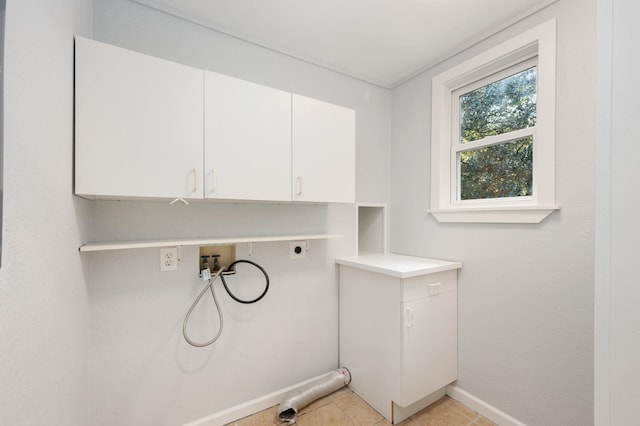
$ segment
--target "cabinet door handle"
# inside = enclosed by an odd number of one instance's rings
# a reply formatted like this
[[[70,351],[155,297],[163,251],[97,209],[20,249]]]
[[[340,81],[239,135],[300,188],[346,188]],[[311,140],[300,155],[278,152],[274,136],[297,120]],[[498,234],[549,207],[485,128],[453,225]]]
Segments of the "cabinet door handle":
[[[198,191],[197,178],[197,168],[194,168],[192,171],[194,179],[193,180],[193,188],[191,192],[192,195]]]
[[[217,185],[217,172],[215,168],[211,170],[211,186],[209,192],[210,193],[211,193],[215,192]]]
[[[297,189],[296,194],[297,196],[301,196],[302,194],[302,178],[299,176],[298,175],[296,182],[296,187]]]
[[[406,327],[408,327],[409,328],[414,326],[415,325],[414,316],[414,312],[412,308],[406,308]]]
[[[434,296],[440,294],[440,288],[442,284],[441,282],[435,282],[437,283],[433,283],[427,284],[428,288],[428,296]]]

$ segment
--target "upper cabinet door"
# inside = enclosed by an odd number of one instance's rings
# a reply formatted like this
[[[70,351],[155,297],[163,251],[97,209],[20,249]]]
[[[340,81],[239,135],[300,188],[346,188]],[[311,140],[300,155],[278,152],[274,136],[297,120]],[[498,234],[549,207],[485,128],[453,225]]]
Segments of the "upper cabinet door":
[[[355,111],[347,108],[298,95],[293,94],[292,169],[292,197],[293,201],[355,203]]]
[[[291,167],[291,94],[283,91],[211,72],[205,71],[205,198],[251,200],[290,201]]]
[[[75,91],[76,149],[76,193],[94,198],[142,197],[195,199],[203,197],[203,165],[202,154],[203,132],[203,72],[204,71],[76,36],[76,86]]]

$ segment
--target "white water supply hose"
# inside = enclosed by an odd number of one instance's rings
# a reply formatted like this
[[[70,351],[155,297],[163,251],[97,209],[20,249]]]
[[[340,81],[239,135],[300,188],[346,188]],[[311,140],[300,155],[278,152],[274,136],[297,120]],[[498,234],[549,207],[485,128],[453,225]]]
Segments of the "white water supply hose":
[[[188,311],[183,322],[182,332],[185,339],[190,345],[197,347],[204,347],[212,344],[219,339],[223,329],[223,318],[218,300],[214,291],[213,286],[215,279],[219,277],[225,269],[223,266],[212,278],[208,279],[208,285],[206,285],[194,301]],[[187,332],[187,327],[189,319],[193,311],[208,289],[210,290],[219,318],[219,329],[216,335],[208,341],[201,343],[196,342],[190,339]]]
[[[252,261],[246,260],[236,260],[227,267],[223,267],[218,270],[213,277],[209,279],[207,284],[194,301],[188,311],[183,322],[183,335],[186,341],[191,345],[197,347],[204,347],[212,344],[219,339],[223,329],[223,318],[220,307],[213,286],[214,282],[219,276],[226,291],[232,299],[239,303],[246,304],[250,304],[255,303],[262,299],[266,294],[269,288],[269,277],[266,271],[263,267]],[[196,342],[190,339],[187,332],[187,327],[189,319],[193,311],[208,289],[210,290],[219,318],[219,330],[213,338],[205,342],[201,343]],[[234,265],[244,263],[252,265],[261,271],[265,278],[265,289],[257,298],[250,300],[243,300],[234,295],[229,288],[224,277],[223,272],[229,270],[233,270]]]

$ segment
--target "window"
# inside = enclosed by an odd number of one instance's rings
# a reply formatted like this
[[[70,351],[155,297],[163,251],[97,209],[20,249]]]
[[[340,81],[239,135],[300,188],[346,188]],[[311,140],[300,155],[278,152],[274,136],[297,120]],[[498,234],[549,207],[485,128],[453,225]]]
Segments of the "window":
[[[454,191],[457,201],[498,198],[531,197],[532,193],[533,135],[535,130],[536,114],[536,70],[535,60],[524,63],[454,92],[452,117],[454,121],[451,159],[455,162],[451,168],[456,175],[452,180],[455,184]]]
[[[433,78],[432,110],[431,212],[441,222],[474,222],[537,223],[558,207],[554,205],[555,99],[555,21],[550,21]]]

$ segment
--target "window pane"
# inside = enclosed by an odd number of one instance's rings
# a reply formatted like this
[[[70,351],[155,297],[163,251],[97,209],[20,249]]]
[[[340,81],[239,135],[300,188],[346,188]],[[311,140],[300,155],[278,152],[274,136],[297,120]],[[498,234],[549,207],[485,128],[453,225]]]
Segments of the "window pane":
[[[536,121],[536,101],[537,97],[536,84],[536,67],[533,67],[460,96],[460,143],[468,142],[481,139],[487,136],[495,135],[534,126]]]
[[[504,143],[480,148],[459,153],[460,177],[460,200],[527,196],[532,195],[532,162],[533,137],[524,138]]]

